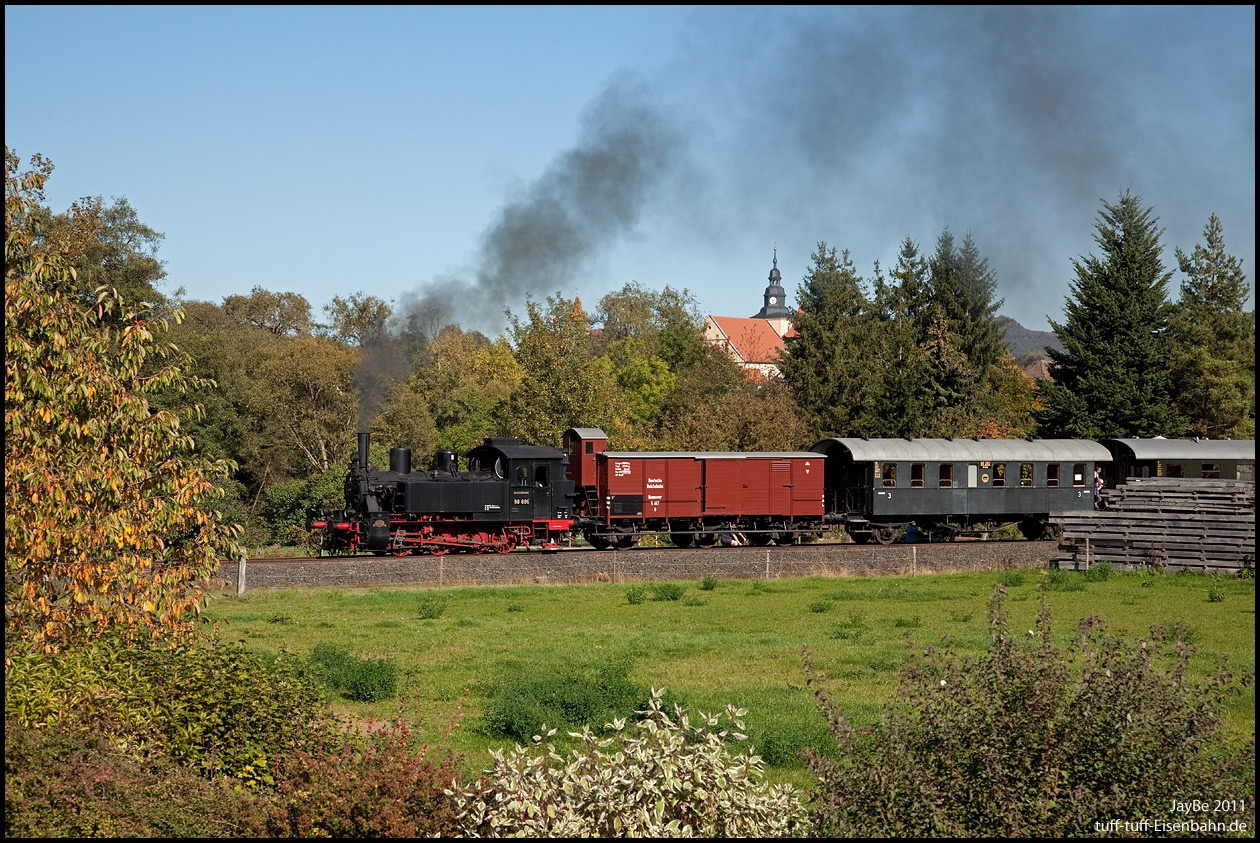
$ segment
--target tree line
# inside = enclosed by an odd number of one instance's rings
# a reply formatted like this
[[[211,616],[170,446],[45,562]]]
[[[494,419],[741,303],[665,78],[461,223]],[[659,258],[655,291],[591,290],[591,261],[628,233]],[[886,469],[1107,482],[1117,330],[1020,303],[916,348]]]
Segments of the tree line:
[[[569,426],[601,426],[616,449],[785,450],[803,448],[821,436],[1085,437],[1160,436],[1254,437],[1254,310],[1244,309],[1250,288],[1239,261],[1227,253],[1221,220],[1209,218],[1202,243],[1175,253],[1182,277],[1178,299],[1169,300],[1172,271],[1162,263],[1162,233],[1152,209],[1128,191],[1102,206],[1093,225],[1098,252],[1074,260],[1062,322],[1051,323],[1064,349],[1048,349],[1051,380],[1033,381],[1010,354],[1005,341],[997,276],[972,236],[941,232],[930,254],[906,237],[891,269],[860,275],[847,251],[820,241],[796,293],[795,334],[781,362],[782,378],[753,379],[703,338],[699,304],[689,291],[630,283],[602,297],[589,309],[559,292],[508,315],[508,327],[498,338],[429,320],[362,291],[334,297],[318,316],[300,293],[255,289],[214,302],[187,300],[181,289],[165,295],[166,271],[157,254],[163,236],[144,224],[125,199],[87,198],[56,214],[33,191],[26,214],[34,244],[66,265],[60,294],[95,316],[89,334],[167,325],[163,338],[179,356],[178,377],[145,381],[163,370],[152,355],[136,371],[153,409],[176,414],[197,458],[217,466],[215,510],[225,523],[243,524],[246,545],[299,542],[307,516],[340,503],[344,469],[358,430],[371,430],[378,465],[392,442],[407,442],[421,466],[439,448],[463,452],[492,434],[552,445]],[[18,184],[17,158],[6,152],[6,187]],[[21,300],[6,296],[6,320]],[[102,290],[120,306],[100,307]],[[36,284],[26,295],[48,294]]]

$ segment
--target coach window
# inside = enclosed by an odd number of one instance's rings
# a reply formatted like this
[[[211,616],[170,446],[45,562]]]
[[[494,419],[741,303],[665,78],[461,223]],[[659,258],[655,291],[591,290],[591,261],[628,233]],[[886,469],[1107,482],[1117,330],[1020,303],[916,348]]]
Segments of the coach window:
[[[883,487],[896,487],[896,469],[897,467],[895,463],[884,463],[882,471],[882,483]]]
[[[1220,479],[1220,464],[1210,464],[1204,463],[1202,466],[1202,478],[1207,479]]]
[[[1023,463],[1020,467],[1020,487],[1033,487],[1033,464]]]
[[[1002,463],[996,463],[993,467],[993,474],[992,487],[1004,487],[1005,485],[1006,464]]]
[[[1047,464],[1047,470],[1046,487],[1059,487],[1060,465],[1059,464]]]
[[[922,488],[925,484],[925,464],[912,464],[911,488]]]
[[[1082,487],[1086,485],[1086,464],[1073,464],[1073,487]]]
[[[1166,467],[1166,476],[1172,478],[1181,478],[1184,476],[1183,467],[1181,464],[1171,464]]]
[[[953,464],[941,464],[939,470],[939,487],[953,487],[952,474]]]

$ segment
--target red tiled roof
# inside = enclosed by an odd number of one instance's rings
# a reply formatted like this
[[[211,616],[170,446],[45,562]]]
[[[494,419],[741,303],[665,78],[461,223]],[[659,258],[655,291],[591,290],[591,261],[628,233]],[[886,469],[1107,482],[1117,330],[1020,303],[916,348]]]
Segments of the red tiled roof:
[[[766,320],[759,318],[742,318],[710,315],[710,318],[724,336],[726,341],[739,355],[745,363],[772,363],[777,364],[784,349],[783,339],[776,333]]]

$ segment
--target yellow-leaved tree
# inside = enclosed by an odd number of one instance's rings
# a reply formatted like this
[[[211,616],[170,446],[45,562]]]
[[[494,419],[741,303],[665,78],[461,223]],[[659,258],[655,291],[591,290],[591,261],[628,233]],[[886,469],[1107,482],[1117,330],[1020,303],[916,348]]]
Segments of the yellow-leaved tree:
[[[153,635],[186,630],[205,600],[202,588],[217,569],[217,560],[235,552],[236,526],[224,523],[212,506],[219,493],[214,480],[232,466],[200,457],[191,438],[181,431],[181,414],[199,411],[194,405],[175,412],[153,408],[145,395],[188,386],[187,357],[171,344],[158,341],[156,333],[167,328],[164,320],[147,320],[150,310],[144,303],[124,303],[113,289],[99,289],[94,304],[86,305],[76,290],[71,252],[47,238],[40,228],[42,191],[52,165],[35,155],[29,171],[21,172],[19,158],[6,147],[5,212],[5,562],[6,656],[34,649],[55,652],[78,640],[116,628]]]

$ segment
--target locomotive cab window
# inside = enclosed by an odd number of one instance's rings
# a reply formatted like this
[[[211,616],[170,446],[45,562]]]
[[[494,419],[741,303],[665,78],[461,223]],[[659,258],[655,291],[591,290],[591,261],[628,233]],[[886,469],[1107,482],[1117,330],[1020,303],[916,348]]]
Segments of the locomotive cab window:
[[[1210,464],[1204,463],[1202,466],[1202,478],[1207,479],[1219,479],[1221,470],[1220,464]]]
[[[896,469],[897,467],[895,463],[884,463],[882,469],[882,487],[896,487]]]
[[[992,487],[1004,487],[1005,485],[1006,464],[1002,463],[996,463],[993,467],[993,474]]]
[[[1020,467],[1020,487],[1033,487],[1033,464],[1023,463]]]
[[[516,478],[515,483],[519,486],[523,486],[527,485],[528,472],[525,466],[519,466],[516,471]]]
[[[535,471],[535,485],[539,487],[547,487],[549,484],[549,471],[547,466],[538,466]]]
[[[911,488],[922,488],[925,484],[925,464],[912,464],[911,483]]]
[[[1046,486],[1053,488],[1059,486],[1060,464],[1048,464],[1047,469]]]
[[[1078,487],[1082,487],[1086,485],[1086,464],[1073,464],[1073,486]]]
[[[939,487],[953,487],[952,471],[953,464],[942,464],[939,468]]]

